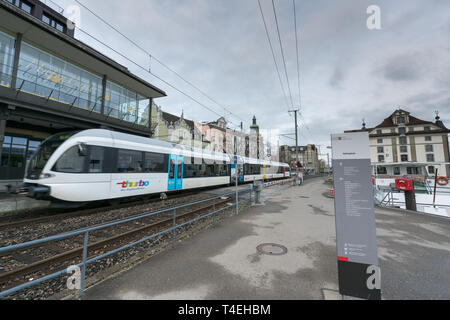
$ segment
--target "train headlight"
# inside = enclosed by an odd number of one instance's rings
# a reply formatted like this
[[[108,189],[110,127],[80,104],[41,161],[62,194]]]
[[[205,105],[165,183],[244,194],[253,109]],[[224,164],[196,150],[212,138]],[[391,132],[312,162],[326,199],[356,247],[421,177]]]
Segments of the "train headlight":
[[[39,179],[47,179],[55,176],[52,174],[40,174]]]

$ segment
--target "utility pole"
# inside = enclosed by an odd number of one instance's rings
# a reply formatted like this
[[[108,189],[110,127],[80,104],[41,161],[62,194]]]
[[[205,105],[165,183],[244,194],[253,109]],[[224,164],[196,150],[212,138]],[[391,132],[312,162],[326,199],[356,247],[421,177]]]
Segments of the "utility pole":
[[[298,109],[294,109],[296,110],[290,110],[289,113],[295,112],[295,130],[296,148],[296,166],[298,166],[299,159],[299,155],[298,136],[298,126],[297,115],[300,110]],[[298,177],[300,168],[297,168],[296,173],[295,185],[299,184],[298,183]]]

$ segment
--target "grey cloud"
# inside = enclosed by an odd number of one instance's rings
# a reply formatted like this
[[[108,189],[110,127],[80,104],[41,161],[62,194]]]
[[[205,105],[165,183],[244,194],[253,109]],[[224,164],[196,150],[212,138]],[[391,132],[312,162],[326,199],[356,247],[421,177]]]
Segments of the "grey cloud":
[[[403,55],[397,56],[393,58],[390,58],[388,62],[382,67],[382,74],[386,79],[394,81],[412,81],[420,79],[424,73],[424,69],[417,54],[412,54],[408,53]]]
[[[344,74],[341,68],[342,67],[336,66],[338,67],[335,67],[334,71],[330,79],[330,83],[329,81],[330,86],[336,89],[341,88],[341,84],[344,78]]]
[[[366,118],[368,126],[377,125],[400,104],[419,118],[433,119],[432,109],[439,108],[443,119],[450,118],[448,86],[450,63],[448,41],[450,37],[450,5],[447,0],[377,0],[382,10],[382,31],[370,31],[365,27],[366,9],[374,0],[325,0],[297,1],[300,41],[302,97],[302,112],[310,131],[301,125],[302,141],[328,145],[330,134],[361,127],[361,118]],[[280,129],[284,132],[293,132],[293,118],[289,117],[270,51],[256,0],[138,0],[126,2],[117,0],[84,0],[86,4],[161,60],[236,114],[250,122],[255,113],[262,129]],[[182,107],[186,117],[199,121],[211,121],[218,117],[176,91],[110,52],[105,53],[125,65],[131,70],[168,93],[168,97],[156,101],[165,111],[180,115]],[[275,0],[294,102],[298,97],[292,1]],[[83,11],[82,27],[145,66],[149,65],[149,58],[134,48],[123,38],[105,27],[87,12]],[[222,114],[226,112],[154,62],[151,69],[159,76]],[[270,0],[261,0],[281,71],[284,75]],[[73,0],[60,1],[74,4]],[[281,143],[291,143],[290,139]]]

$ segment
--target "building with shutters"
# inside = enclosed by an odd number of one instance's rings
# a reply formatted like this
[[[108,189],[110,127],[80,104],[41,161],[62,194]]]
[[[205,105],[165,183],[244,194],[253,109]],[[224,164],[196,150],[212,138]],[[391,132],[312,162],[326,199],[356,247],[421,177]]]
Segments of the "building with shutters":
[[[362,129],[349,131],[345,132],[368,132],[370,139],[370,152],[372,165],[376,166],[377,174],[394,175],[422,175],[427,174],[424,172],[418,172],[422,169],[415,165],[408,166],[408,163],[415,164],[426,164],[428,174],[433,175],[438,168],[438,176],[444,176],[449,177],[450,173],[450,164],[449,141],[448,135],[450,132],[441,120],[438,111],[434,122],[420,119],[415,117],[409,112],[399,108],[381,123],[375,127],[371,128],[367,128],[364,122]],[[383,166],[383,164],[389,164],[389,166]]]

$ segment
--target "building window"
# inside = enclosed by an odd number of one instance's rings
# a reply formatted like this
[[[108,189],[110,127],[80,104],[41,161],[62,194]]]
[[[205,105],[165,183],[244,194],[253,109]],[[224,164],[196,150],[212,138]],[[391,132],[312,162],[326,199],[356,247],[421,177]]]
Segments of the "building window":
[[[377,150],[378,153],[384,153],[384,147],[378,147]]]
[[[64,32],[65,30],[65,25],[61,22],[59,22],[52,18],[48,15],[44,13],[41,18],[43,22],[60,31],[60,32]]]
[[[102,92],[102,78],[63,60],[23,42],[19,62],[19,67],[16,86],[23,91],[70,105],[89,110],[93,112],[100,112],[101,108]]]
[[[427,126],[423,128],[425,129],[423,130],[427,131],[431,131],[431,127],[429,126]]]
[[[64,26],[62,24],[58,23],[57,22],[55,28],[61,32],[64,32]]]
[[[434,154],[428,154],[426,155],[427,159],[427,162],[435,162]]]
[[[425,147],[425,151],[428,152],[433,152],[433,145],[426,145]]]
[[[408,155],[401,155],[401,162],[408,162]]]
[[[377,167],[377,174],[387,174],[387,168],[385,167]]]
[[[429,166],[428,169],[428,173],[434,175],[435,175],[435,167],[433,166]]]
[[[397,176],[401,174],[400,167],[394,167],[394,175],[398,175]]]
[[[32,13],[33,6],[27,2],[26,1],[18,0],[6,0],[9,2],[20,8],[24,11],[30,14]]]
[[[143,116],[148,111],[149,105],[145,108],[148,110],[143,113],[139,109],[141,102],[136,100],[140,97],[136,93],[114,83],[107,80],[105,103],[105,112],[109,114],[113,117],[129,122],[137,122],[136,116],[140,114]],[[148,99],[144,99],[143,105],[148,104]],[[141,119],[141,123],[149,120]]]
[[[399,129],[399,134],[406,134],[406,128],[402,127],[400,128]]]
[[[380,162],[380,163],[385,161],[385,159],[384,155],[379,155],[378,158],[378,162]]]
[[[377,135],[381,135],[382,134],[382,130],[377,130]]]
[[[410,175],[420,175],[421,173],[421,169],[417,167],[407,167],[407,174]]]
[[[426,136],[425,139],[425,141],[432,141],[432,136]]]
[[[379,143],[383,143],[383,139],[379,139],[378,138],[377,143],[381,144]]]
[[[43,22],[50,25],[51,24],[51,20],[47,15],[43,14],[42,19]]]
[[[14,38],[4,33],[0,32],[0,85],[2,86],[11,87],[12,72],[14,57],[14,42],[15,42]]]
[[[400,145],[406,145],[407,143],[407,137],[400,137],[399,139]]]
[[[407,146],[400,146],[400,152],[403,153],[407,153],[408,151],[408,150]]]
[[[397,123],[400,124],[405,124],[405,117],[403,116],[399,116],[397,119]]]

